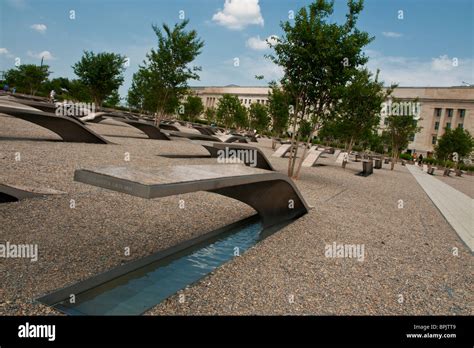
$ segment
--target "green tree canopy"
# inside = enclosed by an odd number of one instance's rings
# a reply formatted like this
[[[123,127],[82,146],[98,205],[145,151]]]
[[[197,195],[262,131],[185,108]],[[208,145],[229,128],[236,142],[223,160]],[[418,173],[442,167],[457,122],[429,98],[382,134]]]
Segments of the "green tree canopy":
[[[46,81],[50,73],[49,66],[45,65],[39,66],[32,64],[25,64],[17,67],[17,68],[8,70],[5,74],[5,80],[11,87],[15,87],[18,92],[26,93],[31,95],[35,95],[40,88],[42,83]]]
[[[267,107],[263,104],[259,103],[252,103],[249,108],[250,126],[252,129],[256,129],[260,133],[268,128],[269,123],[270,119],[268,113]]]
[[[415,119],[413,115],[389,115],[387,118],[387,126],[383,133],[383,135],[386,141],[391,148],[393,161],[392,159],[391,169],[393,170],[395,161],[399,158],[401,151],[407,147],[411,138],[413,138],[417,132],[421,129],[417,124],[417,120]]]
[[[282,88],[278,87],[275,83],[271,83],[268,98],[268,112],[271,119],[272,129],[272,133],[274,136],[278,136],[286,130],[288,126],[289,114],[290,102],[290,98],[286,92]]]
[[[194,121],[201,115],[204,110],[204,104],[203,106],[202,99],[198,96],[192,95],[188,95],[184,104],[184,115],[186,120]]]
[[[368,70],[364,69],[354,73],[347,85],[340,92],[340,99],[333,109],[334,116],[326,121],[324,127],[328,127],[332,132],[334,138],[341,142],[346,144],[346,149],[349,153],[355,143],[364,142],[368,142],[380,124],[380,119],[381,105],[391,93],[393,89],[384,90],[383,83],[378,81],[378,72],[374,79],[372,75]]]
[[[445,128],[445,133],[441,137],[438,142],[435,148],[437,158],[445,160],[451,159],[454,152],[458,153],[459,160],[471,154],[474,149],[474,140],[468,131],[459,127],[454,129]]]
[[[372,40],[366,32],[361,31],[356,28],[358,16],[363,8],[363,0],[347,0],[348,10],[345,22],[341,24],[334,23],[329,19],[333,13],[333,2],[326,0],[316,0],[308,6],[300,9],[292,22],[288,21],[282,23],[283,35],[273,44],[269,43],[275,49],[275,55],[268,56],[272,61],[283,68],[284,74],[281,84],[294,102],[294,112],[291,113],[292,143],[297,143],[296,129],[301,119],[307,119],[311,124],[313,131],[317,130],[324,121],[332,115],[331,111],[333,107],[340,98],[339,93],[354,74],[357,69],[368,61],[362,50]],[[297,178],[305,154],[302,155],[295,175],[294,170],[297,156],[290,153],[288,168],[288,175]]]
[[[229,94],[223,94],[223,96],[219,99],[219,103],[217,107],[216,114],[217,121],[225,125],[226,128],[239,127],[244,127],[247,123],[247,112],[244,106],[240,102],[237,96]]]
[[[216,111],[214,107],[207,107],[205,111],[205,117],[207,121],[211,123],[216,121]]]
[[[84,51],[82,58],[76,63],[72,67],[82,84],[88,89],[91,96],[97,106],[101,106],[103,101],[113,94],[120,86],[123,82],[123,76],[125,57],[118,54],[105,52],[96,54],[89,51]]]
[[[184,20],[171,28],[165,24],[160,27],[153,25],[152,27],[158,39],[158,49],[152,49],[147,55],[144,64],[134,76],[130,93],[127,101],[151,112],[157,112],[156,123],[165,115],[174,113],[183,97],[188,92],[188,80],[200,80],[197,72],[202,69],[198,66],[189,66],[201,52],[204,42],[199,39],[196,30],[186,31],[188,20]]]

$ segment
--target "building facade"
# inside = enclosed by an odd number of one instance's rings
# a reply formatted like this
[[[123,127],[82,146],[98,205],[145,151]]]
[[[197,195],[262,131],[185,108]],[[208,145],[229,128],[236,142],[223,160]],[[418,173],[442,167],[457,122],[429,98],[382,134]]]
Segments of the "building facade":
[[[408,151],[427,154],[432,152],[439,138],[444,134],[445,128],[461,127],[467,130],[474,136],[474,87],[467,87],[459,86],[457,87],[398,87],[392,92],[393,97],[400,101],[413,104],[415,100],[419,103],[419,109],[411,110],[417,112],[419,117],[418,124],[421,128],[420,132],[416,134],[413,140],[409,143]],[[266,105],[268,101],[268,94],[270,90],[268,87],[244,87],[231,85],[223,87],[193,87],[194,92],[200,96],[205,107],[217,107],[219,98],[224,94],[231,94],[236,95],[244,106],[248,107],[253,103],[261,103]],[[388,112],[382,114],[380,127],[381,131],[385,125],[385,117],[393,113],[394,108]]]

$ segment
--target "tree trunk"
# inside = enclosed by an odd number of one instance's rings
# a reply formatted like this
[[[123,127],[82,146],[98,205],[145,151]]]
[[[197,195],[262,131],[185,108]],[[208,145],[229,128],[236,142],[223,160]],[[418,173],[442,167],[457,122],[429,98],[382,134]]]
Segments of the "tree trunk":
[[[347,147],[347,160],[349,157],[349,155],[352,150],[353,144],[353,138],[351,137]],[[342,164],[342,168],[345,169],[347,163],[348,162],[343,159]]]
[[[299,162],[298,161],[298,166],[295,174],[293,177],[293,179],[297,180],[299,176],[300,171],[302,166],[303,161],[304,161],[307,150],[312,136],[309,136],[307,141],[306,142],[304,147],[302,156]]]
[[[394,152],[395,151],[392,151],[391,166],[391,170],[395,170],[394,169],[395,164],[398,159],[398,151]]]
[[[293,128],[291,140],[291,150],[292,150],[293,147],[295,142],[296,127],[297,119],[297,108],[295,108],[293,119]],[[293,152],[294,151],[290,151],[287,174],[290,177],[292,177],[293,173],[292,169],[293,167],[292,163],[293,159]]]

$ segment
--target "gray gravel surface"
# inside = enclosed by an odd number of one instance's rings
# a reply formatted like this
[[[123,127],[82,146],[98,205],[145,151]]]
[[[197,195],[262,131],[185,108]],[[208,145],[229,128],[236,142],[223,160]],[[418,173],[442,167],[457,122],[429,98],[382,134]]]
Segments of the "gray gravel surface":
[[[331,155],[317,161],[325,166],[303,168],[297,185],[309,204],[315,207],[308,214],[279,231],[195,284],[180,292],[185,295],[185,303],[179,303],[177,294],[150,310],[151,315],[174,314],[265,314],[448,314],[472,315],[472,256],[408,171],[402,165],[391,171],[386,166],[366,179],[355,175],[361,168],[361,163],[349,163],[345,171],[336,165]],[[34,298],[238,220],[255,213],[249,206],[224,197],[201,192],[152,200],[147,200],[73,182],[74,169],[102,165],[123,165],[152,168],[176,164],[215,164],[215,158],[176,159],[157,156],[161,154],[208,154],[204,149],[184,139],[169,141],[150,140],[137,129],[112,121],[91,125],[92,129],[116,144],[110,145],[63,143],[54,133],[27,122],[0,115],[0,182],[15,185],[45,187],[66,192],[65,195],[49,196],[0,205],[0,242],[38,244],[40,258],[36,263],[26,259],[0,259],[0,315],[60,314],[54,310],[34,302]],[[325,246],[334,242],[365,245],[364,262],[351,258],[325,258]],[[287,159],[271,158],[274,168],[285,173]],[[261,139],[258,145],[269,158],[272,152],[270,140]],[[124,247],[131,247],[131,256],[124,256]],[[179,199],[185,199],[185,209],[179,209]],[[452,254],[453,247],[459,250],[458,257]],[[124,160],[127,151],[130,155],[129,163]],[[75,201],[75,208],[70,208],[71,200]],[[403,200],[403,208],[399,209],[399,200]],[[19,152],[21,161],[14,160]]]

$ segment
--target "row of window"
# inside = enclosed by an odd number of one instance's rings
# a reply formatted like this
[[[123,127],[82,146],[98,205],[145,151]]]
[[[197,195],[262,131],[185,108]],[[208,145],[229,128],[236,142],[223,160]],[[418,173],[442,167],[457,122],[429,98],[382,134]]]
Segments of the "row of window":
[[[239,99],[241,103],[242,104],[246,105],[250,105],[252,103],[252,99]],[[258,103],[264,104],[264,105],[268,104],[268,100],[260,99],[259,99],[254,100]]]
[[[440,123],[439,122],[435,122],[434,127],[435,130],[438,130],[439,128]],[[451,123],[447,122],[449,123],[446,123],[446,128],[450,129],[451,127]],[[458,128],[463,128],[463,123],[458,123]]]
[[[215,104],[216,98],[214,97],[207,97],[206,100],[206,106],[210,106]],[[246,105],[250,105],[252,103],[252,99],[244,99],[239,99],[241,103],[242,104]],[[260,103],[266,105],[268,104],[268,100],[262,99],[253,99],[255,101],[258,103]]]
[[[450,108],[446,108],[446,113],[447,117],[452,117],[454,113],[454,109]],[[465,109],[459,109],[458,108],[457,113],[460,118],[464,118],[465,116]],[[434,111],[436,117],[441,117],[442,112],[442,108],[435,108]]]

